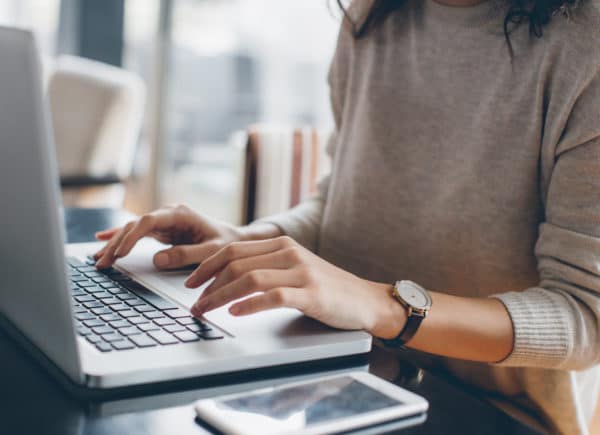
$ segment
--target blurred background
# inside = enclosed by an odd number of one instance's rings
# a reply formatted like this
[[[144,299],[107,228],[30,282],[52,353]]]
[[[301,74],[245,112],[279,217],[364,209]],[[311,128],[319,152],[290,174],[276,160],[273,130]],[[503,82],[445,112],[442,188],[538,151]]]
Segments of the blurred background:
[[[100,188],[122,186],[121,194],[114,196],[90,195],[67,200],[89,206],[123,206],[136,213],[142,213],[168,203],[185,203],[207,214],[233,222],[239,222],[244,171],[244,131],[256,123],[292,127],[313,127],[324,132],[332,127],[326,78],[339,27],[339,13],[325,0],[0,0],[0,24],[30,28],[38,35],[51,92],[51,106],[60,159],[72,161],[60,164],[65,188]],[[111,171],[97,161],[103,152],[105,161],[119,154],[130,155],[118,170]],[[73,132],[86,123],[74,120],[93,108],[95,112],[86,119],[102,120],[90,122],[89,133],[76,140]],[[75,84],[76,77],[83,77],[87,87],[93,82],[102,92],[86,93]],[[97,151],[108,138],[118,138],[104,151]],[[123,103],[131,93],[138,105]],[[73,154],[74,147],[95,149]],[[81,58],[106,64],[79,62]],[[82,166],[82,160],[97,160]],[[108,65],[119,69],[101,69]],[[117,103],[123,106],[115,113]],[[141,110],[138,123],[135,115]]]

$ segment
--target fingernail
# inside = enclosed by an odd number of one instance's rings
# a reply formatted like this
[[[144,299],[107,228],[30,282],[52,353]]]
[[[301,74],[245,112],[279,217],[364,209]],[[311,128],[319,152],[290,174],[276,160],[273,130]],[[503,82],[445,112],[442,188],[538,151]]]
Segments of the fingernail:
[[[203,305],[197,303],[192,307],[191,312],[196,316],[201,316],[204,312],[201,307]]]
[[[155,258],[155,263],[158,267],[163,268],[169,266],[170,260],[168,254],[164,253],[158,253]]]
[[[240,314],[240,307],[239,307],[235,305],[229,308],[229,312],[233,315],[237,315]]]

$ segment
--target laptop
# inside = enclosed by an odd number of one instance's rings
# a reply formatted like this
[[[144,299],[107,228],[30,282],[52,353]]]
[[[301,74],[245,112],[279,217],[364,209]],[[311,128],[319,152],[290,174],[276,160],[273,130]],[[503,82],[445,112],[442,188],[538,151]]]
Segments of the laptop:
[[[226,306],[196,320],[188,310],[206,285],[195,291],[184,288],[185,272],[158,272],[152,267],[151,256],[162,247],[158,242],[145,240],[126,258],[107,271],[97,271],[88,256],[98,249],[98,243],[65,245],[59,195],[59,179],[47,108],[43,90],[41,67],[35,39],[31,32],[0,27],[0,199],[2,206],[0,217],[0,324],[35,354],[42,355],[54,372],[63,374],[71,385],[102,391],[221,374],[362,354],[371,351],[371,336],[361,331],[341,331],[330,328],[289,309],[274,310],[243,318],[230,317]]]

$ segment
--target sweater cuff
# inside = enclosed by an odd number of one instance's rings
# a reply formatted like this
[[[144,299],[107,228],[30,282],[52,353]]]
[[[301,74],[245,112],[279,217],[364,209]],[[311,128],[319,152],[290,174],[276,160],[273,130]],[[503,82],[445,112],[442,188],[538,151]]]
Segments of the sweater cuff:
[[[318,199],[312,199],[301,203],[291,210],[275,215],[259,219],[252,223],[270,223],[279,227],[284,234],[292,238],[306,248],[313,252],[316,252],[318,235],[320,224],[321,209],[322,207]]]
[[[534,288],[521,292],[511,292],[491,296],[503,302],[510,316],[513,324],[514,338],[513,350],[509,356],[497,364],[503,366],[541,366],[559,368],[562,363],[566,361],[571,352],[572,342],[572,328],[570,320],[570,307],[562,295],[540,288]]]

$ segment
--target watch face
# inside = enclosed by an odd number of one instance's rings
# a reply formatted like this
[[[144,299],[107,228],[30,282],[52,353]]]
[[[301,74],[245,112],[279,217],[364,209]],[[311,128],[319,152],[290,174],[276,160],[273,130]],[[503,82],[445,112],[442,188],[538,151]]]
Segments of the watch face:
[[[430,299],[426,292],[421,289],[415,285],[402,282],[398,289],[398,295],[407,303],[411,306],[418,309],[424,309],[430,307],[431,303]]]

